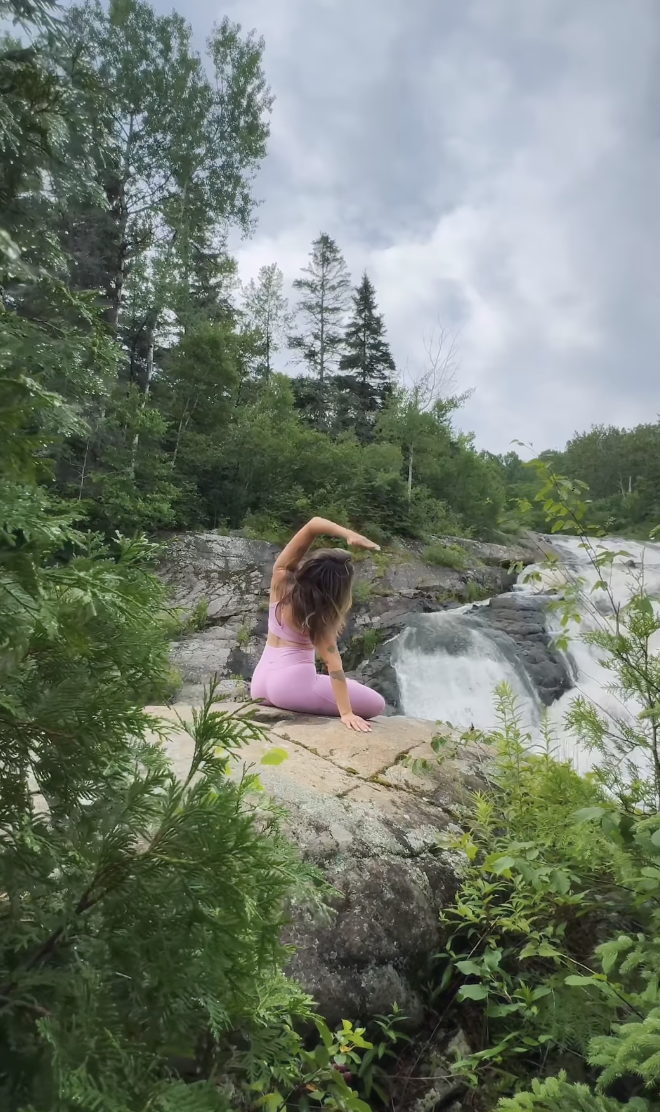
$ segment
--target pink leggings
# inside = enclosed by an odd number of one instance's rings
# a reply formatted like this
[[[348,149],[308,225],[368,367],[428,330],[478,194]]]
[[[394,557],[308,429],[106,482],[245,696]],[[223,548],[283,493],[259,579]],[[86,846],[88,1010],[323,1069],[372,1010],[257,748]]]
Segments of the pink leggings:
[[[314,650],[267,646],[253,674],[251,686],[252,699],[261,700],[268,705],[296,712],[338,717],[339,713],[329,676],[317,674],[315,667],[315,655]],[[364,719],[370,719],[383,713],[385,702],[381,694],[349,678],[347,682],[352,711]]]

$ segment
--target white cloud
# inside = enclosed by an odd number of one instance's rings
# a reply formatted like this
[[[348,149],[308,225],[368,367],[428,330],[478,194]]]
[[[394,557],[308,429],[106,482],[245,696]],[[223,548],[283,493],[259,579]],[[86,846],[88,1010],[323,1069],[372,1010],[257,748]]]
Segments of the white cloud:
[[[256,183],[264,202],[255,239],[237,247],[241,273],[248,279],[265,263],[277,261],[290,282],[306,262],[312,239],[322,230],[336,237],[356,278],[366,265],[374,279],[397,361],[423,359],[423,339],[439,321],[460,332],[461,385],[477,387],[460,421],[476,431],[480,445],[504,451],[513,438],[532,439],[538,447],[561,444],[576,429],[598,421],[625,423],[654,419],[660,405],[655,361],[660,339],[657,200],[660,171],[654,106],[657,102],[656,63],[660,13],[654,0],[463,0],[420,0],[407,5],[395,0],[231,0],[222,10],[265,35],[267,72],[276,96],[269,156]]]

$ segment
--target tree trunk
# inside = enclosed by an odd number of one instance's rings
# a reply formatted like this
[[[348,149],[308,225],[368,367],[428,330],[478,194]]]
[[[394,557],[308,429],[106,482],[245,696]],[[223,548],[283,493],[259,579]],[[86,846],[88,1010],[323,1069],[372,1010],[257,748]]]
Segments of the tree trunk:
[[[153,327],[150,331],[146,365],[146,379],[142,402],[140,408],[142,413],[147,405],[153,373],[154,353],[154,334]],[[136,431],[133,440],[131,456],[131,462],[130,473],[133,478],[135,474],[135,467],[139,442],[139,431]]]
[[[187,397],[182,416],[179,422],[174,450],[171,462],[172,468],[175,467],[182,436],[186,429],[191,419],[193,413],[196,407],[196,402],[189,411],[189,400]]]
[[[78,501],[82,500],[85,478],[86,478],[87,464],[89,455],[91,436],[86,439],[85,453],[83,460],[78,495]]]
[[[134,120],[131,114],[129,121],[128,132],[122,165],[121,176],[116,183],[116,191],[109,198],[113,212],[117,221],[118,245],[114,275],[112,276],[108,293],[110,304],[107,315],[108,322],[115,332],[118,328],[119,316],[125,278],[126,263],[128,256],[127,230],[129,217],[126,188],[130,173],[131,152]]]
[[[318,422],[320,430],[324,430],[325,426],[325,333],[324,290],[322,285],[321,293],[320,312],[319,369],[319,407]]]
[[[411,506],[412,492],[413,466],[413,460],[414,448],[412,444],[409,449],[408,470],[408,480],[407,484],[408,490],[408,505]]]

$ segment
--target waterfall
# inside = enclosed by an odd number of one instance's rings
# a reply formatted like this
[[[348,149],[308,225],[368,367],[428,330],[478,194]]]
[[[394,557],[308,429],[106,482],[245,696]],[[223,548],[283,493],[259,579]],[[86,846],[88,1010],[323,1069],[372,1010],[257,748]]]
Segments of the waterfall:
[[[527,709],[531,723],[539,725],[541,703],[511,641],[495,630],[484,630],[476,621],[471,606],[449,611],[417,616],[398,638],[394,660],[404,713],[427,719],[437,719],[463,729],[486,729],[493,724],[493,690],[497,684],[506,681]]]
[[[461,729],[488,729],[494,725],[494,687],[506,681],[515,693],[525,726],[537,741],[544,702],[548,707],[548,715],[563,757],[570,757],[582,772],[592,766],[591,755],[579,752],[561,728],[567,710],[575,694],[582,694],[606,712],[621,715],[623,707],[608,688],[613,676],[602,665],[598,648],[584,643],[583,634],[611,621],[612,607],[607,592],[591,590],[601,576],[608,584],[616,606],[624,605],[643,582],[647,594],[660,600],[660,544],[634,542],[616,538],[593,540],[593,545],[626,552],[600,572],[593,567],[579,537],[545,537],[561,558],[552,569],[536,565],[523,570],[512,594],[488,603],[414,617],[393,646],[392,661],[397,675],[403,712],[410,715],[445,722]],[[549,640],[535,631],[531,639],[536,656],[525,652],[508,634],[488,623],[486,606],[505,603],[509,615],[534,609],[551,637],[559,631],[559,616],[542,613],[545,600],[579,577],[585,583],[580,622],[571,621],[566,631],[570,640],[567,652],[560,654],[570,689],[553,698],[537,686],[528,659],[536,660],[541,652],[540,642]],[[529,579],[537,571],[541,581]],[[660,634],[657,645],[650,646],[660,652]]]

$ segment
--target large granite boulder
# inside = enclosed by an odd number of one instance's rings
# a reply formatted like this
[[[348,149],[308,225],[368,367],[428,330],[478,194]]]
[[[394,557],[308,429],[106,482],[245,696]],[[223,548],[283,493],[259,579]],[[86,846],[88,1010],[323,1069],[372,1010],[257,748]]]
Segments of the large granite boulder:
[[[461,857],[438,847],[438,834],[458,821],[457,808],[472,789],[483,786],[482,770],[488,755],[479,746],[462,747],[457,736],[444,730],[448,754],[439,764],[430,743],[437,731],[433,723],[401,717],[375,719],[372,734],[352,734],[337,720],[297,716],[271,708],[259,708],[257,718],[264,726],[264,739],[243,748],[233,774],[239,777],[246,767],[255,766],[272,746],[287,750],[287,759],[277,767],[263,765],[257,770],[265,790],[289,811],[285,829],[305,858],[320,867],[339,895],[332,903],[332,914],[319,917],[295,907],[286,939],[297,948],[289,971],[316,1000],[320,1011],[331,1024],[347,1016],[364,1019],[388,1012],[396,1002],[414,1025],[422,1020],[422,1003],[416,990],[416,974],[443,943],[439,912],[454,899]],[[188,705],[149,710],[170,721],[174,730],[167,746],[178,775],[186,775],[192,754],[192,739],[175,726],[175,711],[185,720],[193,713]],[[410,762],[427,759],[431,770],[421,771]],[[226,705],[226,709],[244,714],[245,707]]]

